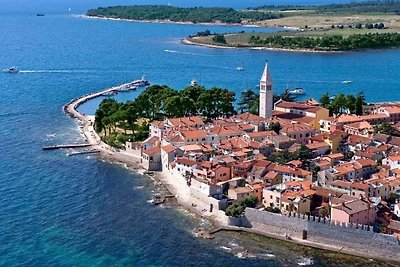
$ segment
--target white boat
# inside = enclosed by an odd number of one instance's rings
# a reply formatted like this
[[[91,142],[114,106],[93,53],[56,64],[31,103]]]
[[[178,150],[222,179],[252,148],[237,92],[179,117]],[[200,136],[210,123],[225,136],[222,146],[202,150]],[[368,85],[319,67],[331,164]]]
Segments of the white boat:
[[[191,86],[193,86],[193,87],[198,85],[197,81],[194,79],[191,81]]]
[[[246,70],[242,67],[238,66],[236,69],[236,71],[243,71]]]
[[[101,95],[106,96],[113,96],[117,95],[117,92],[115,91],[111,91],[104,93]]]
[[[345,80],[341,82],[344,84],[349,84],[353,82],[349,80]]]
[[[142,86],[149,86],[150,84],[150,82],[149,81],[145,79],[145,75],[143,75],[141,79],[133,82],[132,85],[135,86],[139,87]]]
[[[18,73],[19,71],[17,67],[11,67],[6,69],[5,69],[2,71],[9,73]]]
[[[304,95],[305,93],[305,91],[301,88],[296,88],[293,90],[289,90],[289,93],[295,95]]]

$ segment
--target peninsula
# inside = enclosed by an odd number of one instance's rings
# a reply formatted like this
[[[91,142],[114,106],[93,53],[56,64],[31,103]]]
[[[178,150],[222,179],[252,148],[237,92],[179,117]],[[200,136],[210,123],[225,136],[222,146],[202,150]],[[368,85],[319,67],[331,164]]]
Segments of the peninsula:
[[[77,106],[89,99],[124,87],[116,87],[71,101],[65,108],[66,112],[83,123],[82,129],[91,144],[102,151],[103,156],[143,168],[149,173],[156,174],[178,199],[179,203],[216,222],[217,228],[198,235],[208,237],[221,229],[250,232],[318,248],[365,257],[397,262],[400,258],[400,205],[399,146],[400,126],[400,103],[385,103],[366,105],[363,95],[338,95],[333,98],[326,94],[318,101],[314,99],[298,102],[286,94],[274,98],[272,78],[267,64],[260,79],[260,92],[244,91],[238,104],[239,111],[234,109],[235,95],[226,89],[193,86],[177,91],[165,86],[151,86],[145,89],[135,101],[119,103],[111,99],[104,100],[96,112],[95,120],[76,111]],[[148,128],[148,134],[138,134]]]
[[[232,8],[211,8],[203,7],[185,8],[169,6],[155,5],[138,5],[134,6],[119,6],[93,9],[89,10],[85,15],[91,17],[144,21],[161,21],[168,22],[191,23],[212,23],[235,24],[249,24],[270,19],[278,18],[283,15],[270,12],[251,10],[236,10]]]
[[[255,32],[249,33],[242,32],[238,33],[214,34],[205,35],[197,34],[186,38],[182,43],[225,48],[242,48],[288,50],[286,51],[324,52],[390,48],[400,47],[400,21],[399,17],[400,3],[396,1],[386,1],[384,2],[366,2],[345,4],[314,6],[267,6],[251,9],[261,12],[267,12],[273,14],[279,14],[280,18],[256,22],[260,26],[284,28],[282,31],[271,33],[259,33]]]

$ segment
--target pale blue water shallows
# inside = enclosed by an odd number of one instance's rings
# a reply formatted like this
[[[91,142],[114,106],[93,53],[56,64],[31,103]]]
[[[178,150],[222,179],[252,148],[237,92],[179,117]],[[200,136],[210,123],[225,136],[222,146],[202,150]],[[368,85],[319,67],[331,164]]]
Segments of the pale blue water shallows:
[[[0,172],[0,266],[295,266],[300,263],[327,266],[327,253],[280,244],[273,240],[265,240],[255,246],[256,237],[236,234],[221,234],[211,241],[195,239],[191,232],[194,227],[207,223],[179,209],[156,207],[147,202],[154,193],[162,189],[153,181],[132,173],[120,166],[102,162],[95,158],[83,156],[66,157],[67,151],[42,152],[41,147],[46,145],[82,141],[75,122],[63,114],[62,106],[71,99],[84,94],[139,78],[144,73],[152,83],[166,84],[175,88],[186,87],[194,77],[203,85],[225,87],[238,93],[245,88],[256,88],[265,59],[269,60],[276,90],[280,91],[287,86],[305,88],[308,97],[319,97],[325,90],[331,93],[363,91],[369,101],[399,100],[400,50],[393,50],[335,54],[308,54],[259,51],[209,49],[179,44],[179,39],[207,28],[218,32],[252,30],[248,28],[120,22],[86,19],[65,15],[49,15],[37,18],[34,14],[1,14],[0,19],[0,68],[17,65],[22,72],[15,74],[0,73],[0,133],[1,149]],[[235,251],[246,245],[256,257],[242,260]],[[341,259],[344,265],[359,263],[361,259]],[[82,108],[89,113],[97,106],[94,102]],[[134,98],[134,94],[120,94],[119,100]],[[236,66],[244,66],[245,72],[235,72]],[[342,80],[351,80],[352,84],[343,84]]]

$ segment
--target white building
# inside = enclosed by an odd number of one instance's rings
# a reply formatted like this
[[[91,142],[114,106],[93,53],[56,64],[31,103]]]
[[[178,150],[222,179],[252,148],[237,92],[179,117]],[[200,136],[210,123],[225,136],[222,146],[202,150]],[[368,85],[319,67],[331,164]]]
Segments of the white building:
[[[272,86],[273,84],[271,76],[269,72],[268,63],[266,63],[260,82],[260,93],[259,112],[259,116],[265,118],[271,118],[272,116],[273,104],[273,97]]]
[[[394,209],[394,213],[399,219],[400,217],[400,203],[396,203],[398,204],[395,204]]]
[[[383,159],[382,162],[383,165],[388,165],[392,171],[394,169],[399,169],[400,167],[400,155],[394,155]]]

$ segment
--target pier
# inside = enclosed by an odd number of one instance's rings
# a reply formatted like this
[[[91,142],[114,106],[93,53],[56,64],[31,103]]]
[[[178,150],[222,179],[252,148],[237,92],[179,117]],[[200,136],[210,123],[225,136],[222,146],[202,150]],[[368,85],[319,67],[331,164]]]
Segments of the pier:
[[[54,150],[59,149],[76,148],[81,148],[88,147],[92,146],[92,144],[88,144],[86,143],[84,144],[66,144],[50,146],[43,147],[43,150]]]
[[[68,156],[85,155],[88,154],[97,154],[101,152],[98,150],[90,150],[88,151],[81,151],[70,153],[68,153]]]

